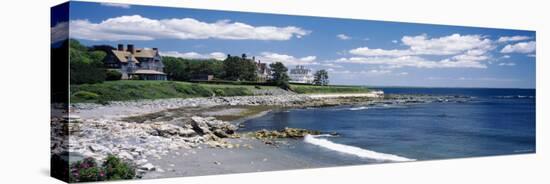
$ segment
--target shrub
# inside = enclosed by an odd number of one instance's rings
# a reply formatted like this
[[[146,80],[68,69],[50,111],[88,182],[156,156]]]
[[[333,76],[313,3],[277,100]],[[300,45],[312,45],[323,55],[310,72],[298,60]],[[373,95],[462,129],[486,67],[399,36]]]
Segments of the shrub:
[[[120,71],[114,70],[107,70],[106,73],[106,78],[105,80],[109,81],[120,80],[122,76],[122,73],[118,72]]]
[[[99,181],[110,180],[131,179],[136,176],[135,167],[131,164],[127,162],[123,161],[119,158],[110,154],[106,159],[100,167],[94,158],[89,157],[75,163],[71,164],[70,169],[70,182],[82,182]]]
[[[121,159],[114,156],[113,155],[109,155],[106,159],[106,160],[103,164],[103,168],[105,169],[106,175],[106,180],[110,180],[131,179],[135,177],[135,168],[131,165],[128,163],[122,161]]]
[[[216,96],[225,96],[225,94],[224,90],[220,89],[215,89],[214,92]]]
[[[105,175],[103,170],[97,166],[96,160],[90,157],[88,157],[81,161],[79,161],[71,165],[71,174],[70,178],[71,182],[83,182],[96,181],[100,181],[104,180]]]
[[[78,98],[80,98],[86,100],[94,100],[98,98],[100,96],[97,94],[92,92],[84,91],[79,91],[73,94],[73,95]]]

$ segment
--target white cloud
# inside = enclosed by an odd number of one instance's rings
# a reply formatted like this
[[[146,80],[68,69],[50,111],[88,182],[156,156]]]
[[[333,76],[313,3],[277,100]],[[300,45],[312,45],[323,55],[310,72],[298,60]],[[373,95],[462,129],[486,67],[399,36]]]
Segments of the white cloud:
[[[357,55],[366,56],[400,56],[413,55],[413,53],[409,50],[399,50],[393,49],[395,50],[374,49],[371,49],[367,47],[358,47],[360,48],[353,49],[349,51],[349,53]]]
[[[507,62],[509,63],[500,63],[497,65],[502,66],[515,66],[516,64],[512,62]]]
[[[102,2],[104,3],[100,3],[100,5],[105,6],[114,7],[127,9],[131,7],[131,5],[127,4],[112,3]]]
[[[352,75],[356,75],[373,76],[371,77],[380,76],[404,76],[410,74],[407,72],[400,72],[396,73],[391,70],[383,69],[362,70],[358,71],[342,70],[328,69],[327,71],[334,74]]]
[[[392,40],[392,43],[398,43],[398,41],[396,40]]]
[[[351,37],[347,35],[343,34],[338,34],[337,37],[342,40],[347,40],[351,39]]]
[[[475,52],[478,56],[488,51],[494,49],[491,40],[485,38],[479,35],[468,35],[452,34],[452,35],[436,38],[430,38],[426,35],[412,36],[404,36],[402,39],[403,44],[409,47],[408,49],[400,49],[402,50],[395,49],[391,50],[379,49],[373,49],[366,47],[361,47],[348,51],[352,54],[364,56],[395,56],[418,55],[453,55],[468,52]]]
[[[260,60],[269,63],[280,62],[286,65],[317,65],[320,64],[314,60],[316,60],[316,56],[307,56],[298,58],[298,57],[293,56],[289,55],[270,52],[262,52],[260,56],[256,57]]]
[[[214,52],[207,54],[203,54],[195,52],[183,52],[171,51],[167,51],[165,52],[160,52],[161,55],[166,56],[178,57],[182,58],[191,59],[211,59],[222,60],[226,59],[227,55],[225,53],[219,52]]]
[[[507,59],[511,58],[512,57],[508,55],[504,55],[504,56],[501,57]]]
[[[324,63],[320,65],[322,66],[332,68],[345,68],[343,66],[332,63]]]
[[[69,23],[67,22],[59,22],[53,27],[51,27],[51,43],[55,43],[66,39],[69,37]]]
[[[375,74],[380,74],[380,75],[392,73],[392,71],[390,70],[379,70],[373,69],[375,70],[370,70],[366,73]]]
[[[527,57],[536,57],[536,54],[528,54]]]
[[[501,37],[496,41],[500,43],[507,42],[509,42],[522,41],[531,39],[531,37],[525,36],[510,36],[512,37],[506,36],[502,36],[504,37]]]
[[[420,68],[488,68],[485,64],[475,61],[469,60],[461,60],[453,58],[436,61],[428,60],[421,57],[415,56],[409,56],[389,57],[386,56],[382,57],[361,57],[341,58],[335,61],[337,63],[349,63],[362,64],[383,65],[384,67],[391,68],[413,67]]]
[[[449,55],[458,54],[469,50],[473,50],[484,51],[491,50],[493,46],[490,39],[485,38],[479,35],[467,35],[454,34],[438,38],[430,38],[426,35],[412,36],[404,36],[401,41],[402,41],[404,45],[409,46],[409,50],[418,55]]]
[[[527,42],[522,42],[514,44],[509,44],[504,47],[500,52],[503,53],[531,53],[535,51],[536,49],[536,42],[534,41],[531,41]]]
[[[117,41],[118,40],[143,40],[166,39],[211,39],[248,40],[288,40],[292,38],[301,38],[311,32],[298,27],[290,26],[285,27],[265,26],[254,26],[239,22],[232,22],[228,20],[222,20],[211,23],[204,22],[191,18],[153,19],[148,18],[138,15],[133,15],[131,16],[122,16],[107,19],[98,23],[93,23],[88,20],[71,20],[70,24],[71,32],[71,37],[80,39]]]
[[[404,36],[401,40],[405,46],[409,47],[405,49],[395,49],[389,50],[377,48],[373,49],[366,47],[361,47],[347,51],[351,54],[357,55],[362,57],[340,58],[340,62],[371,64],[383,65],[390,68],[410,67],[425,68],[486,68],[487,66],[481,62],[490,59],[488,52],[495,48],[491,40],[479,35],[468,35],[452,34],[452,35],[435,38],[430,38],[426,35],[410,36]],[[427,55],[436,56],[447,56],[443,59],[437,60],[424,59]]]

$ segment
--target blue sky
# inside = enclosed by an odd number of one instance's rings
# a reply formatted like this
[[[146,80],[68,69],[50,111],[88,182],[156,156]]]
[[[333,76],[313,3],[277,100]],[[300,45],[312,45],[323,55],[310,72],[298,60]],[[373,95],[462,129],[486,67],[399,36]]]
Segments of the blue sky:
[[[331,84],[345,84],[379,86],[473,87],[535,88],[535,31],[529,31],[480,28],[359,20],[279,15],[190,9],[77,2],[72,2],[69,25],[71,37],[79,40],[86,45],[128,43],[147,48],[158,47],[162,54],[190,58],[215,58],[222,59],[227,54],[238,55],[245,53],[266,62],[281,61],[289,67],[300,64],[313,69],[325,69],[329,71]],[[52,30],[63,25],[62,23],[52,23]]]

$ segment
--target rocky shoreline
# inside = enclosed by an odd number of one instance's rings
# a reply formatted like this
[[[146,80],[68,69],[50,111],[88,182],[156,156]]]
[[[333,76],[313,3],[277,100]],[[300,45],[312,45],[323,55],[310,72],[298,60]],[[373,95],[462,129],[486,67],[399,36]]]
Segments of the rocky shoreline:
[[[399,95],[383,96],[379,93],[363,95],[288,95],[266,96],[226,97],[179,99],[148,100],[127,102],[112,102],[106,105],[92,104],[71,104],[71,116],[64,119],[52,120],[52,140],[52,154],[62,154],[68,151],[73,158],[91,157],[102,161],[107,155],[112,154],[129,161],[138,167],[138,177],[152,171],[163,173],[165,169],[150,163],[151,159],[160,160],[167,155],[178,155],[178,150],[188,150],[208,148],[237,148],[252,149],[252,145],[235,143],[234,139],[255,139],[266,144],[274,145],[278,139],[302,137],[306,134],[320,134],[318,131],[288,128],[283,130],[263,130],[252,133],[237,133],[238,127],[237,123],[217,119],[216,117],[241,113],[244,118],[253,116],[272,108],[298,108],[343,105],[409,104],[426,103],[436,102],[441,103],[467,101],[470,97],[450,96],[408,95]],[[251,114],[243,113],[248,107],[265,107],[255,111]],[[70,134],[70,140],[65,138],[66,134]]]

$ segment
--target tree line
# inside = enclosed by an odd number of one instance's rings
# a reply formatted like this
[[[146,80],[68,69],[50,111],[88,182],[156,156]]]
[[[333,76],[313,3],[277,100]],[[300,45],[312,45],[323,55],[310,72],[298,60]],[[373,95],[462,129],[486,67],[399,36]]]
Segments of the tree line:
[[[240,56],[235,56],[227,55],[226,59],[222,60],[210,59],[189,59],[167,56],[163,56],[162,59],[164,66],[164,70],[169,80],[182,81],[190,81],[196,79],[202,79],[206,75],[212,75],[215,80],[240,81],[257,81],[258,77],[256,72],[257,66],[254,60],[247,57],[245,53]],[[99,49],[88,48],[77,41],[72,38],[69,42],[70,68],[70,84],[100,83],[106,80],[119,80],[121,76],[120,72],[113,70],[109,70],[105,68],[103,61],[107,53]],[[278,86],[284,89],[290,89],[289,81],[290,79],[287,73],[288,69],[282,62],[274,62],[269,65],[271,72],[271,80],[265,82],[269,84]],[[328,85],[328,72],[325,70],[320,70],[315,73],[314,85]]]

